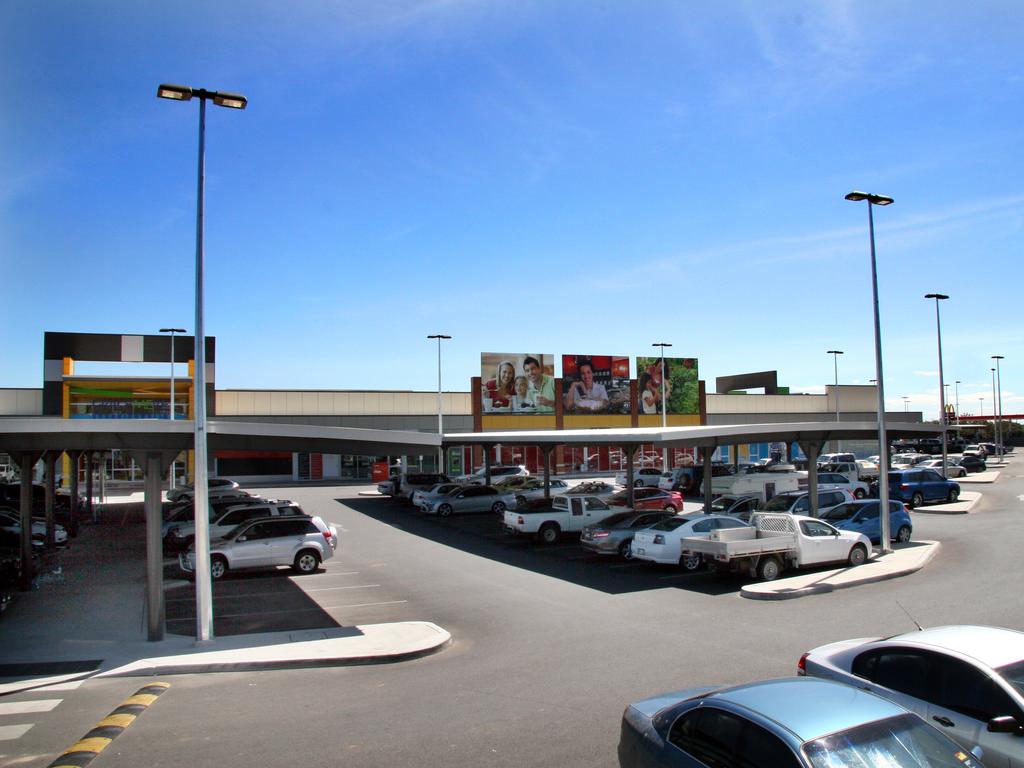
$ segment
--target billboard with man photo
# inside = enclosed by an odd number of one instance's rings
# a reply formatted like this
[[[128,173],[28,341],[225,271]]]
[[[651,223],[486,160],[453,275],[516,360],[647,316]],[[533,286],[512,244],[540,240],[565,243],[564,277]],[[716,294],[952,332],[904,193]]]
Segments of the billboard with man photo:
[[[512,353],[481,353],[481,392],[483,413],[553,414],[555,410],[554,356],[550,354]]]
[[[629,358],[603,355],[562,355],[562,385],[564,414],[630,414],[629,386],[630,376]]]
[[[665,385],[663,390],[661,373],[662,357],[637,357],[638,397],[638,410],[641,415],[662,414],[662,391],[667,405],[666,415],[699,414],[699,391],[697,358],[664,358]]]

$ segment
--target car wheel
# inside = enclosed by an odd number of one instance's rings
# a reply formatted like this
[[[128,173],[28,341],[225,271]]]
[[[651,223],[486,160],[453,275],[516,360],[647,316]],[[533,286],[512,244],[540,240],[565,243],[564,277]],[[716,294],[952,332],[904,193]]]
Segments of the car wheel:
[[[689,573],[698,570],[702,563],[702,556],[698,553],[692,553],[690,554],[682,555],[680,559],[680,565],[684,571]]]
[[[227,573],[229,568],[226,558],[220,555],[215,555],[211,557],[211,576],[213,580],[218,580],[223,578]]]
[[[862,499],[866,496],[866,492],[860,488],[856,488],[854,491],[854,497],[857,499]]]
[[[627,539],[620,544],[618,552],[621,557],[626,560],[632,560],[633,558],[631,548],[632,539]]]
[[[771,581],[777,579],[781,571],[781,565],[777,558],[773,557],[767,557],[759,563],[758,570],[759,577],[764,581]]]
[[[948,496],[948,503],[954,503],[958,501],[959,493],[958,489],[950,489]]]
[[[494,503],[492,507],[492,511],[497,515],[502,515],[507,507],[504,502],[499,501]]]
[[[676,514],[678,510],[675,505],[671,504],[666,504],[663,509],[663,511],[671,513]]]
[[[527,500],[525,496],[521,495],[517,495],[516,498],[518,506],[519,505],[525,505]]]
[[[867,559],[867,550],[863,545],[859,544],[853,547],[850,552],[848,558],[848,562],[850,566],[855,567],[863,564]]]
[[[905,525],[900,527],[896,535],[896,541],[902,543],[906,543],[910,541],[911,537],[911,528]]]
[[[315,572],[319,566],[320,561],[319,556],[314,550],[302,550],[296,556],[293,565],[294,570],[303,574],[307,574]]]
[[[542,543],[549,544],[553,544],[557,542],[559,536],[560,530],[559,526],[554,523],[546,523],[539,529],[539,537]]]
[[[644,481],[641,479],[636,479],[634,482],[634,487],[636,488],[640,488],[644,487]]]
[[[910,506],[915,508],[921,506],[924,500],[921,493],[913,493],[910,503]]]
[[[446,517],[452,515],[452,509],[451,505],[446,503],[439,506],[437,510],[438,515],[442,517]]]

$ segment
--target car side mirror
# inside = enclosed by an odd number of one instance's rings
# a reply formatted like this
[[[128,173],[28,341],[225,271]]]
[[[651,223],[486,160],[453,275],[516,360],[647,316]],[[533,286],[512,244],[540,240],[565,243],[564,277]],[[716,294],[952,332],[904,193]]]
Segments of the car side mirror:
[[[243,535],[238,537],[237,541],[242,542],[242,541],[246,541],[248,537],[247,537]]]
[[[989,720],[987,724],[987,731],[994,733],[1011,733],[1019,737],[1024,735],[1024,729],[1014,716],[998,716]]]

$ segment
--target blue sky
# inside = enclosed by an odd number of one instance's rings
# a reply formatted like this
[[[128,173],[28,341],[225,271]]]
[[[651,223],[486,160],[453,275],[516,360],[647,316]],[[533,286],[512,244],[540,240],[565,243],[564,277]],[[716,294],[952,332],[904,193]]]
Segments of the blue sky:
[[[671,341],[677,355],[698,357],[702,379],[773,368],[794,391],[818,391],[834,377],[829,349],[841,349],[839,381],[862,384],[875,377],[866,206],[842,199],[853,188],[891,195],[897,203],[875,211],[887,404],[938,413],[934,305],[924,293],[950,293],[942,308],[946,381],[958,380],[963,412],[991,411],[990,354],[1001,354],[1004,412],[1024,408],[1020,248],[1023,234],[1024,8],[1017,2],[565,2],[442,0],[229,3],[12,0],[0,6],[0,83],[7,98],[0,116],[0,259],[6,328],[0,339],[0,386],[41,386],[44,330],[148,334],[165,325],[193,328],[197,106],[156,99],[161,81],[239,92],[250,100],[244,113],[210,106],[207,116],[207,333],[218,337],[218,388],[433,389],[436,385],[436,348],[426,334],[445,332],[443,387],[465,391],[484,351],[645,356],[655,341]]]

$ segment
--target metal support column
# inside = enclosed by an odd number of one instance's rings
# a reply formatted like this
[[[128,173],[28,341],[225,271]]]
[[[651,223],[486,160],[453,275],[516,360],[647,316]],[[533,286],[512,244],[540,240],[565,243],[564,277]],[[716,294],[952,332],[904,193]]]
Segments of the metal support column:
[[[53,550],[55,546],[55,471],[56,463],[62,452],[52,450],[46,452],[44,456],[45,464],[45,514],[46,536],[46,550]]]
[[[491,454],[489,449],[486,445],[483,450],[484,468],[484,477],[485,485],[491,485]]]
[[[545,500],[550,500],[550,456],[554,446],[541,446],[543,458],[544,484],[544,496]]]
[[[21,520],[20,550],[21,556],[21,571],[20,590],[25,591],[31,590],[34,573],[32,554],[31,534],[32,504],[32,471],[41,454],[37,452],[23,452],[17,455],[20,466],[20,483],[19,512]]]
[[[631,445],[624,445],[620,447],[626,458],[627,501],[630,508],[633,508],[635,502],[634,489],[634,453],[637,446]]]
[[[71,470],[68,532],[69,536],[74,537],[78,536],[78,526],[79,504],[80,482],[79,478],[80,464],[81,457],[83,452],[81,450],[68,452]]]
[[[85,453],[86,460],[85,464],[86,474],[86,489],[87,499],[86,506],[89,519],[94,523],[96,522],[96,516],[93,499],[94,495],[93,470],[93,453],[89,451]]]
[[[705,514],[710,514],[713,500],[713,471],[712,456],[715,450],[715,446],[707,446],[700,449],[703,465],[703,478],[702,482],[703,496],[704,501],[703,510]]]
[[[804,441],[799,443],[803,451],[807,457],[808,465],[808,498],[810,506],[809,513],[811,517],[818,517],[819,504],[818,491],[818,480],[817,461],[823,443],[816,442]]]

